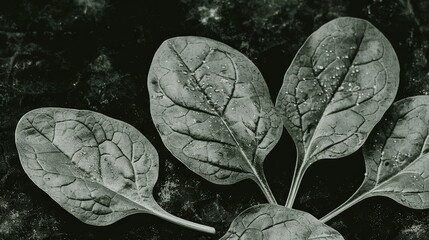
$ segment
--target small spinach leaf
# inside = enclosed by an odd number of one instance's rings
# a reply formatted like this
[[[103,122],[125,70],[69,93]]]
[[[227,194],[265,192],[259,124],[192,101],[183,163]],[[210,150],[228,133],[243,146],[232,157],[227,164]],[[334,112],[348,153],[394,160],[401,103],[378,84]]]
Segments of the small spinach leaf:
[[[397,91],[399,80],[399,64],[395,53],[391,45],[381,32],[368,22],[360,19],[346,17],[336,19],[324,25],[308,38],[295,57],[284,78],[284,82],[277,99],[276,105],[283,117],[283,122],[286,128],[293,138],[297,148],[297,161],[293,180],[286,206],[292,207],[301,180],[307,168],[313,163],[321,159],[333,159],[346,156],[354,152],[362,146],[372,128],[376,124],[393,101]]]
[[[136,129],[130,125],[98,113],[71,109],[51,108],[42,108],[31,111],[23,116],[17,125],[16,134],[16,145],[23,168],[32,181],[66,210],[85,223],[100,226],[111,224],[131,214],[140,213],[149,213],[183,226],[204,232],[215,233],[213,228],[190,222],[171,215],[162,209],[155,201],[152,195],[152,190],[158,176],[158,154],[150,142]]]
[[[249,208],[240,214],[232,223],[228,232],[219,240],[274,240],[278,239],[287,240],[310,240],[308,239],[340,240],[344,239],[338,232],[321,222],[311,215],[305,212],[276,205],[263,204]]]
[[[355,194],[339,207],[320,220],[327,221],[358,202],[369,197],[376,196],[384,196],[392,199],[405,206],[416,209],[425,209],[429,208],[429,156],[428,152],[429,148],[429,96],[417,96],[404,99],[394,103],[388,111],[382,121],[379,122],[364,145],[363,150],[366,167],[366,172],[364,180],[362,184]]]
[[[263,162],[266,156],[279,140],[282,132],[281,119],[277,114],[271,100],[267,86],[261,74],[255,65],[241,53],[222,43],[201,37],[177,37],[168,40],[163,43],[155,54],[148,77],[148,86],[151,99],[151,111],[152,117],[164,143],[171,153],[193,171],[213,183],[220,184],[232,184],[245,179],[252,179],[259,185],[270,203],[277,203],[270,190],[263,172]]]

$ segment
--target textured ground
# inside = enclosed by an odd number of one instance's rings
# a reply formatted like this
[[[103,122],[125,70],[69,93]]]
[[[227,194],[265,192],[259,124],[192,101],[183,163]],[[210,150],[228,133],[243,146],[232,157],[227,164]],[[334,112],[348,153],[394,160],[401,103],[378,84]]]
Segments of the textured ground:
[[[247,181],[231,186],[216,186],[205,181],[187,169],[166,150],[150,118],[146,78],[153,55],[159,45],[169,37],[184,35],[200,35],[224,42],[244,53],[259,67],[267,82],[274,100],[281,85],[282,77],[296,52],[309,34],[328,21],[339,16],[352,16],[367,19],[386,35],[395,49],[401,65],[401,84],[397,99],[418,94],[429,94],[429,14],[429,0],[327,0],[323,1],[275,0],[184,0],[178,1],[158,0],[134,1],[104,0],[56,0],[9,1],[1,0],[0,8],[0,239],[200,239],[216,239],[225,232],[233,218],[249,206],[265,201],[254,182]],[[160,153],[160,178],[154,192],[159,203],[168,211],[184,218],[216,227],[219,233],[215,236],[205,235],[176,226],[148,215],[134,215],[107,227],[92,227],[82,223],[66,212],[30,181],[21,168],[14,144],[14,129],[19,118],[30,109],[52,106],[94,110],[127,122],[139,129],[153,143]],[[405,239],[429,239],[429,211],[411,210],[385,198],[373,198],[362,202],[333,219],[329,224],[343,234],[346,239],[356,240]],[[309,169],[300,189],[295,207],[321,217],[350,196],[362,181],[364,170],[361,151],[343,159],[318,162]],[[293,171],[295,151],[292,141],[285,132],[279,144],[267,158],[265,166],[267,177],[279,202],[285,202]]]

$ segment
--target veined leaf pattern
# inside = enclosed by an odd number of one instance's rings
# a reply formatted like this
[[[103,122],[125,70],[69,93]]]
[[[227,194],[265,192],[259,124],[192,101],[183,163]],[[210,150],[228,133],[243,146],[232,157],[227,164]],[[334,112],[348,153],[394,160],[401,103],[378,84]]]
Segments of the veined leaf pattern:
[[[219,240],[343,240],[344,238],[335,230],[324,224],[308,213],[301,211],[283,207],[283,206],[264,204],[249,208],[240,214],[232,223],[228,232]]]
[[[150,142],[136,129],[130,125],[98,113],[82,110],[55,108],[40,108],[32,111],[24,115],[18,123],[16,131],[16,145],[23,168],[32,181],[66,210],[82,221],[92,225],[109,225],[126,216],[136,213],[147,213],[155,215],[177,224],[198,230],[214,233],[214,229],[178,218],[164,211],[153,199],[152,190],[157,180],[158,174],[158,154]]]
[[[232,184],[245,179],[252,179],[257,182],[270,202],[276,203],[266,181],[263,170],[263,162],[266,156],[279,140],[282,131],[281,120],[276,113],[266,84],[261,74],[255,65],[242,54],[228,46],[216,41],[200,37],[178,37],[167,40],[163,43],[155,54],[148,77],[148,86],[151,99],[151,111],[152,117],[165,145],[173,154],[177,158],[193,171],[211,182],[218,184]]]
[[[295,57],[284,78],[284,82],[277,99],[276,105],[283,117],[283,123],[295,142],[298,154],[294,177],[287,204],[288,208],[292,206],[302,177],[309,165],[321,159],[330,159],[344,157],[354,152],[362,146],[371,130],[393,101],[397,91],[399,80],[399,64],[395,53],[389,41],[372,25],[364,20],[348,17],[336,19],[324,25],[308,38]]]
[[[392,199],[405,206],[416,209],[425,209],[429,208],[429,125],[429,96],[417,96],[404,99],[394,103],[385,116],[383,120],[379,122],[364,145],[363,151],[366,167],[366,173],[363,183],[353,196],[335,210],[323,218],[323,221],[327,221],[338,214],[360,201],[369,197],[376,196],[384,196]]]

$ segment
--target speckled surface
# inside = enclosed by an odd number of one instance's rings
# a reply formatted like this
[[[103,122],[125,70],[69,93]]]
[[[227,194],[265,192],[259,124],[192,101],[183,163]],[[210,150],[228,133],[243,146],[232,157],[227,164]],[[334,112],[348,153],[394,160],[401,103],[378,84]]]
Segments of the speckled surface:
[[[257,186],[249,181],[230,186],[217,186],[207,182],[190,171],[166,150],[150,118],[146,78],[150,63],[157,48],[167,38],[186,35],[199,35],[221,41],[239,50],[255,62],[264,76],[274,100],[281,85],[283,75],[299,47],[312,32],[331,19],[341,16],[351,16],[367,19],[386,35],[395,49],[401,65],[401,83],[397,98],[429,93],[429,14],[429,0],[378,0],[368,1],[342,0],[310,1],[288,0],[169,0],[126,1],[102,0],[28,0],[0,1],[0,239],[169,239],[218,239],[227,229],[233,218],[248,207],[265,201]],[[32,183],[21,168],[14,143],[14,132],[17,120],[30,109],[51,106],[94,110],[127,122],[139,129],[156,147],[160,155],[160,177],[154,191],[155,198],[167,211],[184,218],[216,227],[219,233],[213,237],[179,227],[148,215],[132,215],[108,227],[95,227],[83,224],[65,211]],[[429,210],[420,211],[406,208],[389,199],[380,197],[363,201],[332,220],[329,224],[343,234],[345,239],[358,240],[392,239],[396,240],[429,239]],[[300,188],[295,206],[320,218],[351,195],[363,179],[364,168],[361,151],[359,151],[345,159],[319,161],[309,169]],[[265,161],[266,176],[280,204],[285,202],[294,168],[295,147],[285,131],[282,139]]]

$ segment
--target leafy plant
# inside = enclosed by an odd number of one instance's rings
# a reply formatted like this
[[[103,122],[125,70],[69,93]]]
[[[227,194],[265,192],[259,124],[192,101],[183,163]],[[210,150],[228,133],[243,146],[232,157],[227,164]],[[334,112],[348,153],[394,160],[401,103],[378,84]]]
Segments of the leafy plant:
[[[283,118],[283,123],[296,144],[297,156],[295,171],[286,205],[291,208],[295,198],[304,173],[311,164],[322,159],[341,158],[354,152],[362,146],[371,130],[393,101],[396,94],[399,82],[399,64],[395,53],[389,42],[375,27],[365,20],[353,18],[338,18],[322,26],[307,39],[295,57],[285,75],[284,82],[277,98],[276,104]]]
[[[220,184],[232,184],[245,179],[252,179],[259,185],[269,202],[276,205],[276,201],[271,191],[266,180],[263,169],[263,163],[266,156],[278,141],[282,132],[281,120],[277,115],[270,97],[267,85],[256,66],[242,54],[226,45],[209,39],[198,37],[177,37],[164,42],[155,54],[148,76],[148,87],[151,99],[151,111],[152,117],[164,143],[171,153],[193,171],[213,183]]]
[[[155,201],[152,195],[152,190],[158,176],[158,154],[150,142],[136,129],[130,125],[98,113],[71,109],[53,108],[41,108],[29,112],[22,117],[18,124],[16,131],[16,143],[21,163],[25,171],[32,181],[58,203],[62,207],[80,220],[88,224],[100,226],[111,224],[129,215],[137,213],[147,213],[155,215],[168,221],[193,229],[209,233],[216,232],[213,228],[190,222],[171,215],[161,208]]]
[[[283,84],[274,107],[266,83],[256,66],[240,52],[222,43],[202,37],[177,37],[165,41],[155,54],[148,76],[148,85],[152,118],[164,144],[171,153],[191,170],[213,183],[227,185],[249,178],[258,184],[270,204],[254,206],[244,211],[233,221],[229,230],[221,239],[343,239],[340,234],[323,223],[360,201],[372,196],[386,196],[410,208],[423,209],[429,208],[429,166],[428,156],[429,116],[429,96],[419,96],[397,101],[380,120],[394,100],[399,82],[399,65],[395,52],[386,38],[369,22],[354,18],[338,18],[324,25],[309,37],[297,54],[285,75]],[[16,143],[23,168],[36,185],[44,191],[64,208],[82,221],[94,225],[107,225],[133,213],[149,213],[186,227],[214,234],[213,228],[183,220],[164,211],[153,199],[152,190],[158,176],[158,156],[156,150],[138,130],[127,124],[95,112],[56,108],[40,108],[28,113],[19,121],[16,132]],[[350,199],[320,220],[304,212],[291,209],[304,173],[311,164],[319,160],[341,158],[358,150],[363,144],[366,172],[363,184]],[[286,206],[279,206],[267,182],[263,169],[264,159],[277,143],[282,133],[281,121],[295,142],[297,150],[296,167]]]

